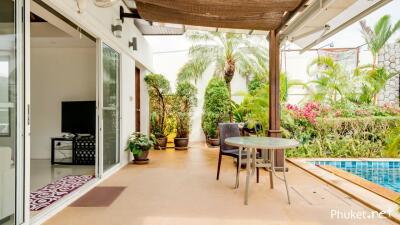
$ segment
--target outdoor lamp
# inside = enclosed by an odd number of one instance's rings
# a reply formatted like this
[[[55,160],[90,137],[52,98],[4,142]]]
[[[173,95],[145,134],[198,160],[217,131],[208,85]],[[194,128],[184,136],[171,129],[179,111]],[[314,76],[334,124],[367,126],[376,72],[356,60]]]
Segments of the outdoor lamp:
[[[76,0],[77,9],[78,13],[82,14],[86,9],[87,7],[87,0]]]
[[[122,22],[118,17],[117,20],[116,18],[111,26],[111,29],[114,36],[118,38],[121,38],[122,36]]]
[[[129,47],[132,47],[132,50],[135,51],[137,50],[137,39],[138,38],[134,37],[133,36],[132,41],[129,41]]]

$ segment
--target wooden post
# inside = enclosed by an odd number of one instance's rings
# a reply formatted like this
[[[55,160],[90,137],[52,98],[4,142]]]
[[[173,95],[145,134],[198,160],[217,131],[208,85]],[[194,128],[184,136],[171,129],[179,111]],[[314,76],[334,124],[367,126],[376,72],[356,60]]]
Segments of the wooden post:
[[[269,125],[268,136],[273,137],[281,137],[280,122],[281,117],[280,106],[280,47],[279,38],[278,34],[276,30],[271,30],[269,34]],[[275,159],[275,163],[277,167],[283,166],[283,150],[277,150]]]

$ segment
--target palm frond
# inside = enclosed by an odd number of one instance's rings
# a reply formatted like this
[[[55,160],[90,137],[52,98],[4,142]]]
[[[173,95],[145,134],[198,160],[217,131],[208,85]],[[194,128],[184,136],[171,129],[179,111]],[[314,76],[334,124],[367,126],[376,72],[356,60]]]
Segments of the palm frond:
[[[196,59],[189,60],[181,69],[178,74],[177,79],[179,81],[188,81],[193,80],[196,82],[201,78],[204,72],[207,68],[209,65],[209,60],[206,58],[200,59],[196,58]]]

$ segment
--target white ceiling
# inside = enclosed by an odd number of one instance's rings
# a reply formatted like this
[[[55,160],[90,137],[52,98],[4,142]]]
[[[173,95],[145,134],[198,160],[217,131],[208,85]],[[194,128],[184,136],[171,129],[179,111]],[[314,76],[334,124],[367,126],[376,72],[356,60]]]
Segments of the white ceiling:
[[[72,36],[52,25],[46,22],[40,23],[31,23],[31,47],[36,48],[44,48],[48,47],[59,48],[95,48],[95,43],[84,35]]]
[[[61,19],[39,5],[35,2],[31,1],[31,11],[38,16],[48,22],[37,22],[31,23],[31,47],[36,48],[44,48],[48,47],[61,48],[95,48],[95,42],[91,40],[77,30]]]

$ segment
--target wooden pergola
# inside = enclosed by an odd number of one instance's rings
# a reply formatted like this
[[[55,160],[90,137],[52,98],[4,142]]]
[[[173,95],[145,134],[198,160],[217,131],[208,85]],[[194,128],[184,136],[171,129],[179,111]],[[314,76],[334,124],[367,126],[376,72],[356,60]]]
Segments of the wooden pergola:
[[[151,21],[158,22],[210,27],[239,29],[260,30],[269,31],[269,97],[269,124],[268,135],[272,137],[281,137],[280,122],[281,113],[280,104],[280,41],[279,32],[286,24],[307,1],[303,0],[198,0],[135,0],[136,4],[137,10],[141,18]],[[278,150],[276,160],[277,165],[282,165],[283,159],[283,152]]]

